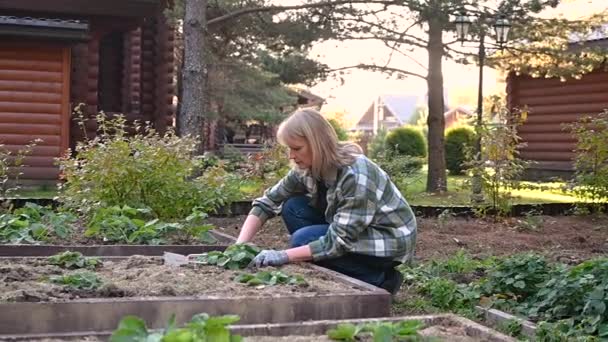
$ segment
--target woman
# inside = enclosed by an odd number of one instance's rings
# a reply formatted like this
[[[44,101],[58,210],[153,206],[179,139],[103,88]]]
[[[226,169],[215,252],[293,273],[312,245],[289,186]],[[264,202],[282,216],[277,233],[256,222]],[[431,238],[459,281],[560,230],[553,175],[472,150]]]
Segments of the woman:
[[[282,251],[264,250],[251,262],[257,266],[278,266],[291,262],[309,261],[385,289],[394,294],[400,287],[402,280],[400,273],[394,269],[398,264],[411,261],[413,257],[416,237],[416,220],[410,207],[384,171],[363,155],[359,146],[355,144],[338,142],[334,129],[318,112],[308,109],[295,112],[280,125],[277,134],[278,141],[289,148],[289,157],[295,165],[283,179],[265,192],[264,196],[253,201],[253,206],[241,229],[237,243],[245,243],[251,240],[257,231],[269,217],[281,214],[291,237],[291,248]]]

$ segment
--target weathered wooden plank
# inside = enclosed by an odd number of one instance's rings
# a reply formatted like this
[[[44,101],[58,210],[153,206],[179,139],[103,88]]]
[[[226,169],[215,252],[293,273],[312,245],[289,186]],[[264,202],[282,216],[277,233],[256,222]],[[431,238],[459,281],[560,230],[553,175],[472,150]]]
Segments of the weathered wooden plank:
[[[558,113],[554,114],[550,114],[538,113],[534,110],[528,117],[525,124],[530,124],[551,123],[560,122],[564,123],[575,122],[581,118],[581,113],[566,113],[562,114]]]
[[[32,47],[19,46],[18,48],[14,48],[9,46],[3,47],[0,51],[0,59],[17,60],[25,60],[50,61],[57,62],[61,63],[61,57],[57,52],[57,48],[45,48],[40,46]]]
[[[0,123],[0,134],[27,134],[29,133],[47,135],[58,135],[60,132],[60,125],[38,124],[9,123]]]
[[[20,170],[23,174],[20,177],[21,180],[31,179],[34,180],[57,180],[59,177],[60,171],[58,166],[50,167],[31,167],[25,166],[20,168]],[[11,168],[12,172],[15,172],[15,168]]]
[[[562,133],[546,133],[542,132],[532,133],[521,133],[520,131],[519,135],[522,140],[529,142],[545,142],[549,141],[556,142],[574,142],[577,140],[573,136],[566,132]]]
[[[519,151],[526,151],[533,152],[538,151],[543,152],[541,151],[550,152],[572,152],[575,147],[575,142],[528,142],[527,146],[522,147]]]
[[[32,81],[0,80],[0,91],[25,91],[34,93],[61,93],[61,82],[50,82]]]
[[[604,82],[600,83],[574,84],[565,83],[557,87],[543,88],[542,87],[526,89],[521,89],[515,88],[513,92],[515,101],[519,104],[526,103],[521,100],[521,98],[527,98],[550,95],[566,95],[590,93],[604,93],[608,91],[608,82]]]
[[[31,153],[28,155],[33,156],[43,156],[56,157],[60,155],[61,151],[60,146],[34,146]],[[16,153],[24,147],[23,145],[13,145],[5,144],[4,147],[7,150],[11,151],[12,153]],[[0,133],[0,137],[2,136]]]
[[[25,134],[0,134],[0,143],[8,145],[26,145],[34,140],[38,139],[42,140],[36,145],[41,146],[60,146],[60,137],[56,135]]]
[[[6,70],[0,69],[0,79],[14,81],[31,81],[54,82],[62,82],[61,72],[43,71],[37,71],[15,70]]]
[[[55,156],[48,156],[44,157],[38,156],[27,156],[23,159],[23,163],[22,165],[30,167],[48,167],[53,168],[57,167],[55,164]],[[9,157],[9,161],[13,162],[17,157]]]
[[[61,120],[60,114],[34,113],[26,113],[28,114],[20,113],[4,112],[0,112],[0,123],[6,123],[29,124],[60,124]]]
[[[31,114],[35,113],[46,114],[61,114],[61,106],[59,103],[55,104],[45,103],[18,102],[0,102],[0,112],[19,113],[24,113]]]
[[[572,152],[550,152],[542,151],[544,152],[532,151],[522,151],[520,155],[523,159],[529,160],[548,161],[567,161],[572,160],[576,155]]]
[[[564,126],[560,123],[554,123],[552,124],[525,124],[518,127],[518,132],[523,133],[559,133],[564,132]]]
[[[603,103],[576,104],[549,105],[539,105],[530,107],[530,112],[538,114],[557,114],[564,113],[562,114],[575,113],[586,114],[603,112],[602,111],[608,107],[608,101]]]
[[[37,92],[15,91],[4,91],[0,90],[0,102],[10,102],[33,103],[46,103],[55,104],[60,103],[61,99],[61,93],[47,93]]]
[[[37,61],[29,59],[12,59],[0,58],[0,69],[11,70],[26,70],[45,71],[49,71],[60,72],[62,68],[61,67],[61,63],[58,61]]]
[[[586,93],[573,93],[554,95],[550,92],[546,92],[545,95],[538,95],[529,97],[519,96],[518,103],[530,106],[539,105],[546,105],[575,104],[608,103],[608,92]]]

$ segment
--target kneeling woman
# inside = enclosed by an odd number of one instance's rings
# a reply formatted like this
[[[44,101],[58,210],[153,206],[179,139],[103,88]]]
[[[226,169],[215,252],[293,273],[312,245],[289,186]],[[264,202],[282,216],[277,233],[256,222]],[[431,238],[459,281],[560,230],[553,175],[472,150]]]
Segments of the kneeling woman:
[[[284,178],[253,202],[253,206],[241,229],[237,243],[249,242],[268,218],[281,214],[291,238],[291,248],[282,251],[264,250],[252,262],[257,266],[278,266],[291,262],[309,261],[385,289],[394,294],[401,285],[402,277],[395,267],[401,263],[410,262],[413,257],[416,238],[416,220],[410,207],[397,188],[384,171],[362,154],[360,147],[356,144],[339,142],[332,126],[315,110],[302,110],[294,113],[280,125],[277,135],[279,142],[289,148],[289,157],[295,165]]]

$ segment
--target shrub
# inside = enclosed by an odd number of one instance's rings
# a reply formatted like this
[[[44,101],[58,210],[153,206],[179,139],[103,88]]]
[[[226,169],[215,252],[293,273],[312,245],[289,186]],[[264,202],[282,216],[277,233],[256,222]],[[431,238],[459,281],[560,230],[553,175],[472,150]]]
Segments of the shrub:
[[[596,201],[608,200],[608,111],[604,111],[595,117],[588,116],[584,117],[574,124],[569,126],[577,139],[575,166],[576,170],[575,175],[574,193],[579,197],[586,198]]]
[[[471,128],[464,126],[448,130],[446,134],[445,142],[446,164],[447,168],[452,175],[461,175],[465,168],[463,164],[466,160],[466,148],[472,148],[475,137],[475,133]]]
[[[201,163],[193,155],[195,148],[195,139],[188,137],[178,137],[171,131],[161,135],[149,127],[135,126],[135,135],[128,135],[124,117],[119,115],[110,120],[101,112],[97,117],[100,133],[93,139],[88,139],[77,144],[75,157],[68,154],[59,160],[65,182],[60,187],[59,201],[66,207],[88,215],[96,208],[112,206],[127,206],[135,208],[150,208],[155,216],[162,220],[185,218],[196,207],[200,207],[202,202],[214,204],[206,210],[213,210],[215,205],[225,202],[224,194],[220,192],[223,188],[212,187],[205,179],[190,180],[198,171]]]
[[[426,145],[424,137],[420,131],[411,127],[401,127],[391,131],[387,134],[385,144],[388,149],[397,153],[398,154],[424,158],[426,155]]]
[[[328,119],[328,121],[334,129],[336,133],[337,137],[339,141],[344,141],[348,140],[348,134],[347,132],[336,119]]]
[[[369,143],[368,148],[368,155],[370,159],[377,160],[385,151],[385,143],[387,135],[387,131],[383,128],[382,128],[377,131],[376,135],[374,135]]]

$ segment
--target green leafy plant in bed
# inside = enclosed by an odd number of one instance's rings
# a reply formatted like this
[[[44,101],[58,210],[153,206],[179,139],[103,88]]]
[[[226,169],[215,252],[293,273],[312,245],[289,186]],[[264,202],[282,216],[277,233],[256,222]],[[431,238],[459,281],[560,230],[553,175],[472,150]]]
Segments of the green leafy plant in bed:
[[[293,276],[279,271],[264,271],[260,272],[257,272],[253,274],[247,273],[243,273],[235,277],[235,281],[245,284],[249,286],[268,285],[272,286],[280,284],[291,285],[305,286],[308,284],[305,280],[301,275],[297,275]]]
[[[352,324],[339,324],[336,328],[328,330],[327,334],[330,339],[340,341],[356,341],[366,334],[372,337],[374,342],[395,341],[420,341],[424,339],[418,334],[419,330],[424,327],[423,323],[417,320],[393,322],[377,322],[373,323],[356,325]]]
[[[260,251],[260,249],[255,246],[247,244],[236,244],[229,246],[224,252],[215,251],[204,253],[196,259],[203,264],[215,265],[229,269],[234,270],[246,268]]]
[[[51,282],[67,286],[69,288],[81,290],[95,290],[99,288],[103,284],[102,280],[94,273],[85,271],[83,272],[66,275],[58,276],[53,276],[50,278]]]
[[[174,314],[164,330],[157,332],[149,331],[144,321],[136,316],[127,316],[122,319],[118,327],[113,333],[110,338],[110,342],[133,342],[137,341],[146,342],[239,342],[243,339],[238,335],[231,334],[227,327],[231,324],[236,322],[240,319],[237,315],[210,316],[205,313],[194,315],[187,324],[180,328],[176,327]]]
[[[153,212],[148,208],[134,208],[126,206],[113,206],[96,210],[92,218],[88,224],[88,228],[85,232],[85,236],[99,238],[109,242],[120,242],[130,244],[144,244],[157,245],[166,243],[168,236],[192,238],[205,243],[214,243],[217,241],[209,232],[214,226],[200,222],[206,218],[207,214],[196,209],[182,222],[175,222],[171,223],[163,222],[153,216]]]
[[[8,212],[0,215],[0,243],[8,243],[17,244],[28,243],[33,244],[46,241],[53,237],[64,239],[68,237],[72,231],[72,224],[76,221],[76,217],[72,214],[67,212],[55,212],[51,209],[33,203],[27,202],[24,207],[16,209],[12,212]]]
[[[85,257],[79,252],[66,251],[61,253],[54,255],[48,258],[50,264],[59,266],[66,269],[79,269],[83,268],[92,269],[96,268],[102,265],[101,259],[92,257],[88,258]]]

